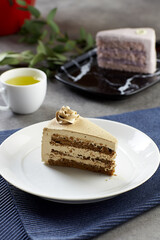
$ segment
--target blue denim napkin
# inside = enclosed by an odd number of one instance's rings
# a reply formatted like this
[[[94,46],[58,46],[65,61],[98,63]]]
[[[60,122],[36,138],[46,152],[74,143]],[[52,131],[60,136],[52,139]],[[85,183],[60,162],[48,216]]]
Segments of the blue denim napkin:
[[[146,211],[160,203],[160,167],[156,172],[147,182],[133,190],[111,199],[97,203],[73,205],[51,202],[35,196],[26,193],[10,185],[1,176],[0,179],[0,240],[14,239],[19,240],[17,239],[56,240],[89,239],[109,230],[118,225]],[[153,109],[143,110],[121,114],[113,116],[104,116],[102,118],[121,122],[132,126],[142,131],[151,137],[160,148],[160,108],[155,108]],[[11,134],[15,132],[16,130],[0,132],[0,143]]]

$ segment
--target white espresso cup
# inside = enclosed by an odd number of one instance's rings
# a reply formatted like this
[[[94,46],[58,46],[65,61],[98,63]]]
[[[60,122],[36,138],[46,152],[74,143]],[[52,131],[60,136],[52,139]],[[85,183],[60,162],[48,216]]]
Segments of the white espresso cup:
[[[44,100],[46,94],[47,84],[47,78],[46,74],[42,71],[38,69],[32,68],[16,68],[7,71],[1,74],[0,79],[0,93],[6,105],[7,106],[0,106],[0,110],[6,110],[11,109],[13,112],[21,114],[29,114],[35,112],[40,107]],[[39,80],[35,83],[33,83],[26,85],[16,85],[10,84],[8,80],[15,78],[19,78],[20,80],[20,77],[34,77],[34,79]]]

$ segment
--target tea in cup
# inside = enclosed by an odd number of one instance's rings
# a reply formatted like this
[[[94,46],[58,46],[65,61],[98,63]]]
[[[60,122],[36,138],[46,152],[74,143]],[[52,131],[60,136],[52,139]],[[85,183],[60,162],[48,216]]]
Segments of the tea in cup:
[[[0,95],[1,93],[3,99],[6,104],[6,106],[0,106],[0,110],[7,110],[10,108],[13,112],[21,114],[29,114],[35,112],[40,107],[44,100],[46,94],[47,84],[47,78],[46,74],[42,71],[38,69],[32,68],[15,68],[17,69],[12,69],[5,72],[0,76]]]

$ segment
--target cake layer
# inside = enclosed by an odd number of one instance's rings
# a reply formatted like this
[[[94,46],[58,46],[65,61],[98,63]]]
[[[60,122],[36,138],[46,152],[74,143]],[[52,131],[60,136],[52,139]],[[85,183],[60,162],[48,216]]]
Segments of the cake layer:
[[[138,59],[134,60],[136,61],[127,59],[121,58],[123,59],[119,58],[121,59],[116,58],[118,59],[114,58],[115,59],[108,58],[102,57],[104,58],[99,58],[98,61],[100,65],[100,62],[103,62],[107,64],[112,64],[125,65],[130,66],[141,67],[145,68],[146,67],[146,63],[142,60],[144,59]]]
[[[111,156],[114,154],[114,151],[110,149],[102,144],[99,145],[95,143],[88,141],[87,140],[83,141],[82,140],[78,138],[70,137],[69,138],[66,136],[61,136],[57,134],[53,134],[51,138],[50,144],[53,145],[70,146],[77,148],[85,149],[94,151],[107,154]]]
[[[56,160],[50,159],[48,160],[48,164],[54,166],[59,166],[72,167],[81,169],[86,170],[98,172],[103,173],[109,175],[113,175],[113,174],[115,170],[114,168],[112,169],[105,168],[102,164],[100,165],[96,164],[95,162],[92,164],[88,163],[88,162],[86,163],[78,162],[74,160],[63,158],[61,158]]]
[[[88,159],[102,159],[100,160],[104,161],[108,160],[111,161],[116,158],[116,153],[115,153],[111,155],[105,154],[100,152],[96,152],[91,150],[80,148],[75,148],[70,146],[70,147],[63,146],[59,146],[53,145],[55,146],[51,146],[50,151],[51,152],[56,151],[64,153],[62,154],[73,155],[71,156],[82,158],[82,157]]]
[[[146,56],[144,52],[139,52],[133,51],[135,52],[130,52],[122,50],[120,50],[116,48],[113,50],[109,50],[111,49],[107,50],[103,51],[104,50],[98,50],[98,59],[103,58],[118,59],[122,59],[132,61],[142,61],[144,65],[146,61]]]
[[[115,166],[115,161],[108,161],[104,162],[99,160],[93,159],[95,160],[87,159],[82,159],[78,157],[74,157],[71,155],[65,155],[65,154],[63,155],[58,152],[53,152],[49,155],[49,159],[52,159],[53,161],[57,161],[61,159],[65,159],[64,158],[69,161],[75,161],[75,162],[84,164],[93,165],[100,166],[110,170],[114,168]]]
[[[111,62],[103,61],[99,60],[98,63],[100,67],[110,69],[124,71],[132,72],[141,73],[148,73],[148,69],[147,67],[145,68],[142,66],[129,65],[122,62],[123,63]],[[151,70],[150,72],[152,72]]]
[[[109,49],[101,50],[103,49],[98,49],[98,62],[100,59],[105,60],[111,60],[116,62],[117,60],[125,62],[129,64],[145,66],[146,64],[147,59],[146,58],[146,53],[142,51],[130,51],[122,50],[118,48],[114,48],[116,49]]]
[[[127,41],[128,40],[123,41],[122,39],[120,42],[120,38],[118,41],[117,38],[110,40],[109,36],[108,39],[104,38],[105,39],[101,38],[98,38],[97,36],[97,41],[98,49],[100,49],[104,51],[107,47],[107,49],[111,49],[111,50],[116,48],[120,50],[124,50],[129,52],[132,51],[145,52],[145,47],[143,43],[134,41],[133,40]]]

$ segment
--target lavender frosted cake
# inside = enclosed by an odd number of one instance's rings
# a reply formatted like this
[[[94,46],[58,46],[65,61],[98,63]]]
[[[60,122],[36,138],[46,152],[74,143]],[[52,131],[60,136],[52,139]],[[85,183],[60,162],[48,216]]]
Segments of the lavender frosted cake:
[[[156,69],[156,55],[155,44],[156,38],[154,29],[150,28],[125,28],[123,29],[119,29],[102,31],[98,32],[96,36],[97,50],[97,56],[98,66],[104,68],[124,71],[144,73],[154,73]]]

